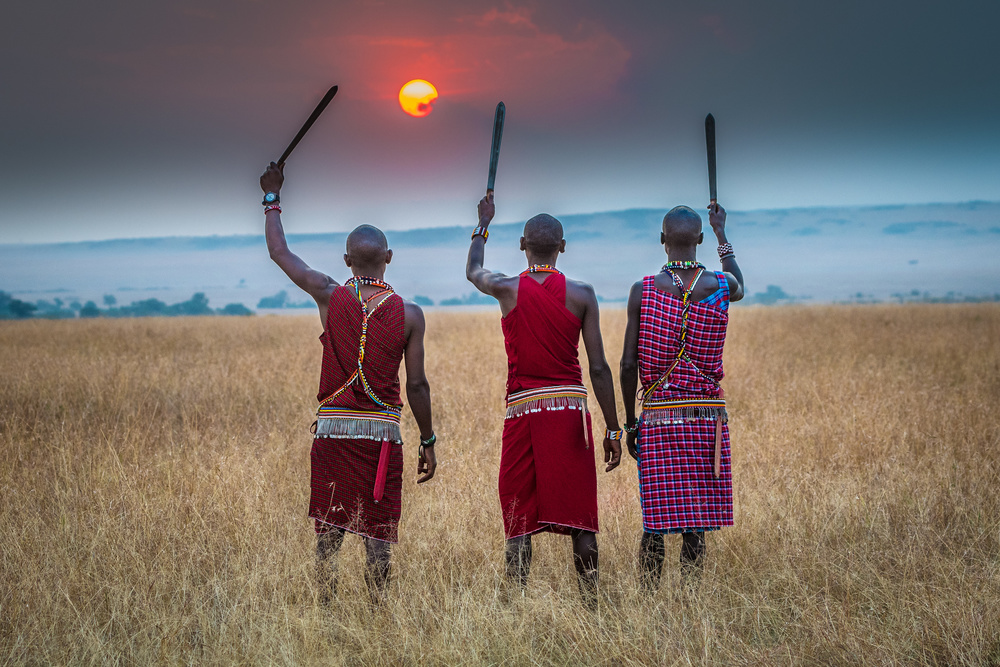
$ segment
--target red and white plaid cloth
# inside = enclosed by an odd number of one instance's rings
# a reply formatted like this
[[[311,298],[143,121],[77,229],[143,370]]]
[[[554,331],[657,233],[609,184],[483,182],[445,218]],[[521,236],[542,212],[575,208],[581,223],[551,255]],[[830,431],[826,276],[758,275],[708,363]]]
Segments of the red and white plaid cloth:
[[[716,419],[701,418],[656,424],[641,422],[638,436],[640,493],[645,531],[662,533],[712,529],[733,524],[732,482],[729,429],[723,424],[720,473],[718,480],[713,475]],[[728,312],[715,298],[715,303],[693,302],[689,311],[686,349],[691,362],[681,361],[666,380],[647,397],[649,401],[664,400],[717,398],[722,394],[717,382],[723,378],[722,357],[728,319]],[[640,379],[644,390],[656,383],[673,363],[679,351],[682,305],[681,298],[655,288],[653,275],[644,279],[640,314],[639,351]],[[723,274],[716,274],[722,288],[724,301],[728,303],[728,291]]]

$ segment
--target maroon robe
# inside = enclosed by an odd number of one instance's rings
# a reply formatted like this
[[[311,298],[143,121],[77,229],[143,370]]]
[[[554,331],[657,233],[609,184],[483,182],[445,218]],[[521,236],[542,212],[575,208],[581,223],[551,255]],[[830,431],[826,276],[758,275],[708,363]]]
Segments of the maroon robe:
[[[313,443],[311,454],[311,491],[309,516],[315,520],[317,533],[336,527],[383,541],[396,542],[400,514],[403,460],[401,442],[385,442],[387,461],[384,488],[377,502],[374,493],[383,441],[369,438],[317,437]],[[363,366],[368,385],[385,404],[401,405],[398,373],[406,344],[403,300],[393,293],[374,311],[369,319]],[[324,347],[318,400],[322,401],[339,389],[357,368],[363,314],[356,293],[352,287],[338,286],[331,295],[326,326],[320,339]],[[381,409],[365,392],[360,381],[356,381],[329,404],[334,406],[372,411]]]

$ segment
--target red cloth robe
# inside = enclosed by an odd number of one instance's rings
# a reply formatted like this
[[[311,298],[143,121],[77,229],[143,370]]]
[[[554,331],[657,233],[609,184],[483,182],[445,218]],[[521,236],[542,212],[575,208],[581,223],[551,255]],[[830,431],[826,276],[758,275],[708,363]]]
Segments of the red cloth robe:
[[[499,493],[506,538],[543,531],[567,534],[574,528],[597,532],[598,524],[595,463],[589,414],[584,421],[578,409],[541,410],[505,419],[499,478]],[[566,279],[562,274],[552,273],[540,284],[528,274],[521,277],[516,305],[502,320],[508,363],[507,393],[556,385],[582,385],[582,373],[577,355],[582,322],[566,308]]]

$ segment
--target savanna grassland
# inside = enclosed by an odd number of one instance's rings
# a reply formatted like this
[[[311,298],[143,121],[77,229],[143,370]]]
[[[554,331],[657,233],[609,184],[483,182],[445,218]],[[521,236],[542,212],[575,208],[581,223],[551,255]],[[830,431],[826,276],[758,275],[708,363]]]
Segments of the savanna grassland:
[[[696,591],[681,585],[677,562],[680,537],[670,537],[663,587],[652,597],[639,590],[636,557],[641,524],[634,462],[599,477],[602,602],[595,613],[580,606],[568,538],[538,536],[527,595],[510,603],[501,594],[502,529],[496,492],[505,366],[498,313],[429,313],[427,353],[439,447],[436,479],[416,487],[416,433],[411,417],[404,423],[407,463],[401,528],[388,604],[373,612],[365,598],[361,541],[349,536],[341,556],[339,595],[328,608],[317,603],[312,525],[307,516],[310,434],[320,354],[318,317],[284,317],[5,322],[0,325],[0,663],[105,664],[901,664],[1000,665],[1000,307],[973,305],[734,309],[725,359],[734,456],[736,526],[708,536],[707,569]],[[625,313],[604,312],[605,339],[612,367],[618,364]]]

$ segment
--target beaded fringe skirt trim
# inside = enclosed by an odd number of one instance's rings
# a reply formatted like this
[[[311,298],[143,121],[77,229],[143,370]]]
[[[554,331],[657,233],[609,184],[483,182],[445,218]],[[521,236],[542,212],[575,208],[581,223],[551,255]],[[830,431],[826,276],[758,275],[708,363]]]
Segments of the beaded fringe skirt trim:
[[[725,399],[719,399],[688,399],[649,401],[644,403],[641,418],[644,423],[652,425],[659,424],[667,424],[700,419],[721,419],[721,423],[728,423]]]
[[[535,412],[559,410],[580,410],[584,433],[588,434],[587,421],[588,410],[587,405],[587,390],[585,386],[575,385],[562,385],[536,388],[513,393],[507,397],[507,407],[505,420],[519,417],[529,413]],[[589,448],[592,444],[588,435],[587,444]]]
[[[509,395],[506,402],[506,419],[515,418],[531,412],[538,412],[545,410],[579,409],[586,413],[587,409],[587,390],[585,386],[566,385],[544,387],[516,392]]]
[[[393,410],[368,411],[330,406],[322,406],[317,413],[317,419],[314,432],[317,437],[328,438],[359,439],[368,439],[379,441],[401,442],[400,414]]]

